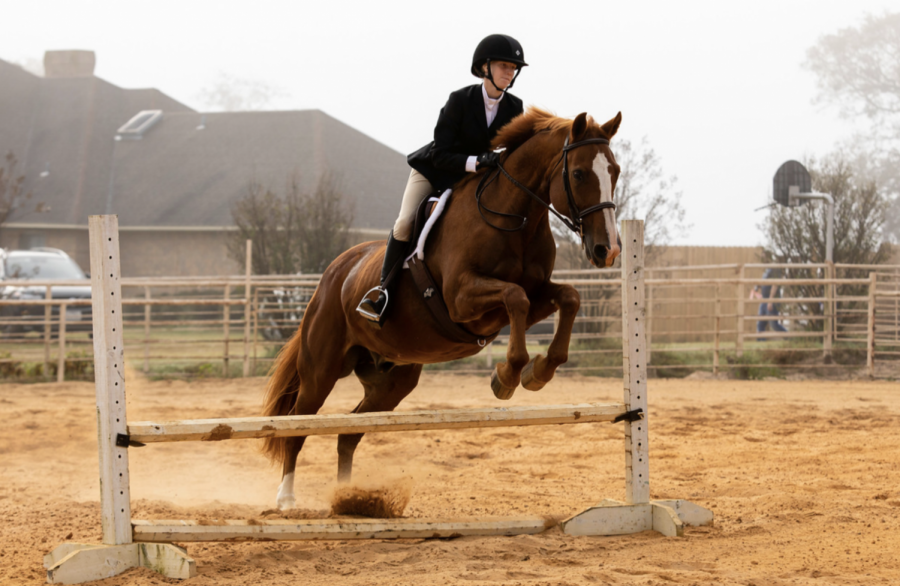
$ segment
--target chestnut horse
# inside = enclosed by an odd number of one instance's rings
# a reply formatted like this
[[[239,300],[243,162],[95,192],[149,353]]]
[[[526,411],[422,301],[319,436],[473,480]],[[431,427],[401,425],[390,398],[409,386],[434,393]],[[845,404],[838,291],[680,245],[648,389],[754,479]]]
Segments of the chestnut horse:
[[[508,324],[511,328],[506,362],[497,363],[491,381],[496,396],[507,399],[521,382],[526,389],[538,390],[551,380],[557,368],[567,361],[570,335],[581,300],[574,287],[550,281],[557,251],[550,226],[548,204],[552,205],[580,235],[587,257],[598,267],[610,267],[620,251],[612,198],[620,169],[608,145],[621,123],[621,113],[601,126],[584,113],[569,121],[533,107],[500,130],[493,146],[507,148],[502,158],[503,170],[483,170],[459,182],[425,249],[425,261],[442,293],[452,319],[474,334],[490,338]],[[356,311],[357,302],[378,282],[386,242],[361,243],[340,255],[325,271],[305,313],[299,329],[278,355],[266,392],[265,416],[317,414],[338,379],[355,373],[364,387],[364,396],[353,413],[392,411],[417,385],[423,364],[451,361],[477,354],[482,346],[449,341],[423,301],[407,269],[402,271],[394,287],[386,320],[381,330],[373,329]],[[305,437],[267,438],[264,451],[284,468],[276,503],[282,509],[294,507],[294,471]],[[526,329],[560,310],[559,324],[546,356],[538,355],[530,362],[525,339]],[[350,479],[353,454],[363,434],[338,436],[338,479],[344,482]]]

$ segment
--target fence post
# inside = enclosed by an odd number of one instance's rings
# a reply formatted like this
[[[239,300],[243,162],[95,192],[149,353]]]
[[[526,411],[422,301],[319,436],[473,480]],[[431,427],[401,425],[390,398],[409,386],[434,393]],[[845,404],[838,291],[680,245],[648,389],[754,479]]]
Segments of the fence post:
[[[151,312],[151,305],[145,302],[144,307],[144,358],[143,371],[145,374],[149,374],[150,367],[149,363],[150,353],[150,344]],[[151,298],[151,294],[149,285],[144,287],[145,298],[148,302]]]
[[[644,282],[644,257],[643,222],[638,220],[624,220],[622,224],[623,255],[622,259],[623,348],[624,402],[626,411],[641,409],[644,417],[632,422],[625,421],[626,483],[626,505],[649,503],[649,475],[647,403],[646,324],[646,312]]]
[[[721,292],[720,285],[716,283],[715,290],[716,297],[715,302],[715,311],[714,342],[713,365],[713,374],[718,374],[719,370],[720,352],[721,308]]]
[[[249,360],[250,352],[249,348],[250,340],[250,306],[251,298],[250,293],[251,285],[252,263],[252,240],[248,239],[246,243],[245,277],[244,306],[245,310],[244,323],[244,345],[243,368],[243,377],[249,376],[250,367]]]
[[[739,282],[736,287],[737,301],[737,318],[736,325],[735,348],[736,355],[739,359],[743,354],[743,340],[744,320],[746,308],[745,309],[744,288],[743,281],[745,277],[745,266],[742,262],[738,268],[738,276]]]
[[[48,303],[44,307],[44,355],[43,376],[49,378],[50,348],[52,324],[51,325],[52,305]],[[52,300],[52,287],[47,284],[45,292],[45,300]]]
[[[875,304],[876,298],[875,294],[877,281],[877,273],[871,272],[869,278],[868,304],[867,335],[867,372],[870,377],[874,377],[875,329]]]
[[[228,377],[229,376],[230,334],[230,291],[231,285],[226,283],[224,291],[223,324],[224,349],[223,362],[223,376]]]
[[[828,281],[825,286],[825,304],[824,308],[825,316],[823,343],[823,358],[826,364],[831,363],[834,325],[834,284],[830,282],[835,276],[835,268],[833,262],[828,262],[825,269],[825,274]]]
[[[647,285],[646,288],[647,295],[646,306],[646,347],[647,355],[646,360],[648,365],[652,364],[652,342],[653,292],[651,285]]]
[[[61,303],[59,311],[59,319],[58,334],[59,350],[57,370],[57,383],[64,383],[66,354],[65,355],[66,337],[66,318],[67,304],[65,303]]]
[[[252,369],[253,374],[256,375],[258,367],[257,361],[258,361],[257,355],[258,345],[258,324],[259,302],[259,293],[258,289],[254,289],[253,296],[252,312],[253,322],[252,347],[253,356]]]

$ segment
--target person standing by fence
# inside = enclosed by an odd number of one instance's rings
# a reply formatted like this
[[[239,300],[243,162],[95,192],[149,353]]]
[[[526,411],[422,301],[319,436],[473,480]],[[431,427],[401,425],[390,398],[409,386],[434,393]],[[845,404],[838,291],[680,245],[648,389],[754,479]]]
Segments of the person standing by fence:
[[[779,296],[780,286],[769,284],[765,284],[754,288],[755,295],[750,296],[764,301],[759,305],[758,316],[763,317],[777,317],[779,314],[779,305],[772,301]],[[770,323],[774,332],[787,332],[786,328],[777,320],[757,320],[757,334],[762,333],[767,330]],[[781,278],[782,274],[781,269],[775,268],[767,268],[763,275],[763,279],[776,279]],[[760,338],[759,341],[763,341],[767,338]]]

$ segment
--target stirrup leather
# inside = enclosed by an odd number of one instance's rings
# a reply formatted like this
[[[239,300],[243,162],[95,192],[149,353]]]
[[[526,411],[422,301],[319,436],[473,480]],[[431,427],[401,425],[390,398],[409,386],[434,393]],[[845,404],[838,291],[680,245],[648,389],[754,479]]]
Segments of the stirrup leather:
[[[389,302],[389,293],[383,286],[376,286],[366,292],[363,298],[355,310],[368,320],[375,322],[380,322],[384,313],[388,306]],[[375,302],[369,299],[369,295],[374,292],[379,292],[385,296],[385,301],[384,306],[379,314],[370,311],[363,307],[367,301],[373,304]]]

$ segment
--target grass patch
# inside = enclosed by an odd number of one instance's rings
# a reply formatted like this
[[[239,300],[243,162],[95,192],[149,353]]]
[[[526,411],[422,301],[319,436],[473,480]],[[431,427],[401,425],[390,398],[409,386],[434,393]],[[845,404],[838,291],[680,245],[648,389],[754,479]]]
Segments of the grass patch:
[[[45,365],[44,361],[24,360],[11,360],[12,356],[10,352],[0,352],[0,378],[6,382],[34,383],[50,380],[56,380],[58,372],[58,359],[56,355],[51,355],[51,360]],[[94,366],[91,352],[82,351],[74,351],[66,353],[64,373],[64,380],[71,381],[94,381]]]

